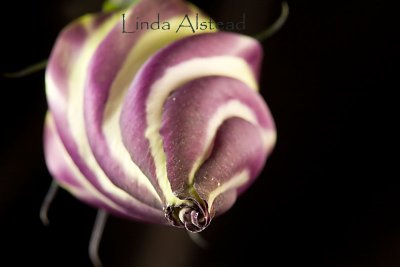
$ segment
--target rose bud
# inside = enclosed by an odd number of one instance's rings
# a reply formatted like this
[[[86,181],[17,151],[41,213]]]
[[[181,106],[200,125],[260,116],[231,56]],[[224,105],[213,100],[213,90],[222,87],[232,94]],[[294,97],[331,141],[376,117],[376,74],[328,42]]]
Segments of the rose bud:
[[[267,106],[257,90],[262,51],[260,44],[255,39],[239,34],[216,31],[212,29],[193,32],[191,27],[181,28],[176,32],[185,16],[193,21],[207,18],[193,6],[177,0],[143,0],[125,10],[84,16],[66,27],[59,36],[52,52],[46,72],[46,91],[49,107],[45,128],[45,152],[48,168],[58,184],[86,203],[115,215],[134,220],[185,227],[188,231],[199,232],[206,228],[214,217],[227,211],[260,173],[275,143],[276,133],[273,119]],[[170,30],[135,27],[145,21],[152,22],[170,22]],[[123,25],[126,30],[134,33],[123,33]]]

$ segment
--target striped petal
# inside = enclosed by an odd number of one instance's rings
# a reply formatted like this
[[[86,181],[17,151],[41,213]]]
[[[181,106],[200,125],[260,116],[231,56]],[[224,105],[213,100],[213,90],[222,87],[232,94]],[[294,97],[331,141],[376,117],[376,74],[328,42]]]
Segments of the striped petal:
[[[118,122],[123,99],[129,85],[136,72],[147,58],[164,46],[191,33],[187,31],[172,35],[157,31],[143,30],[128,36],[121,34],[121,14],[127,14],[126,24],[130,24],[137,17],[147,20],[153,19],[158,13],[162,14],[161,20],[167,20],[176,25],[183,14],[199,12],[193,7],[189,7],[177,1],[163,1],[152,0],[143,2],[121,13],[111,13],[85,16],[70,25],[61,33],[53,50],[46,73],[46,91],[51,115],[63,146],[74,164],[86,180],[106,198],[127,211],[131,217],[149,221],[164,222],[162,210],[163,204],[159,195],[150,181],[130,158],[123,144],[119,133],[114,130]],[[61,184],[74,193],[67,180]],[[79,194],[75,195],[85,201]]]
[[[164,106],[161,131],[160,131],[167,160],[167,171],[172,190],[177,193],[193,185],[204,199],[208,198],[208,194],[216,188],[204,185],[209,178],[211,184],[221,186],[231,177],[249,167],[251,176],[247,179],[253,179],[258,175],[258,171],[263,165],[266,155],[265,151],[271,150],[274,142],[275,134],[272,118],[263,100],[257,93],[242,82],[232,78],[217,76],[212,76],[194,80],[184,85],[169,96]],[[242,125],[238,129],[230,127],[231,131],[222,130],[232,118],[239,118],[235,125]],[[212,168],[210,164],[223,170],[224,175],[210,174]],[[250,149],[256,149],[257,153],[251,160],[246,157],[253,157],[246,154],[254,151]],[[244,121],[251,124],[245,128]],[[246,131],[249,126],[253,132]],[[220,155],[219,159],[214,157]],[[232,172],[230,176],[225,176]]]
[[[211,192],[205,192],[203,198],[196,189],[195,175],[210,154],[216,133],[226,120],[233,117],[238,117],[255,125],[254,130],[261,139],[261,143],[256,142],[249,149],[260,146],[261,150],[256,153],[262,160],[254,166],[240,165],[236,171],[242,171],[248,166],[248,173],[244,182],[230,184],[225,181],[232,177],[216,177],[222,188],[222,183],[226,184],[226,190],[213,190],[213,198],[227,191],[241,187],[255,176],[275,141],[275,133],[273,121],[264,103],[256,92],[257,88],[257,76],[261,55],[261,48],[255,40],[240,35],[228,33],[214,33],[190,37],[173,43],[149,59],[137,75],[125,99],[120,123],[123,140],[133,159],[149,178],[157,180],[167,206],[167,217],[176,225],[181,226],[185,225],[190,231],[198,231],[207,226],[215,211],[207,201]],[[217,78],[205,78],[210,76],[217,76]],[[238,155],[245,152],[237,150]]]
[[[83,175],[74,163],[65,148],[58,134],[51,114],[47,114],[44,133],[45,160],[50,172],[60,185],[69,190],[74,195],[86,203],[93,206],[99,207],[106,210],[112,214],[133,219],[138,219],[135,217],[130,216],[129,211],[118,205],[96,189]]]
[[[238,194],[244,191],[257,177],[274,145],[276,137],[274,122],[266,104],[257,92],[257,83],[262,54],[261,47],[256,40],[239,34],[204,31],[194,35],[190,28],[183,28],[178,31],[136,29],[133,35],[121,33],[124,23],[129,26],[137,25],[137,21],[169,21],[171,29],[177,29],[185,16],[189,16],[192,21],[205,18],[198,9],[179,0],[143,0],[125,10],[85,16],[70,25],[61,33],[53,50],[46,73],[46,90],[49,106],[45,129],[45,145],[46,161],[51,173],[60,184],[81,200],[93,206],[102,208],[116,215],[133,219],[164,224],[168,223],[196,232],[206,228],[213,217],[224,212],[232,206]]]
[[[154,179],[149,180],[131,159],[122,141],[119,130],[119,118],[125,96],[133,77],[144,62],[153,54],[168,43],[184,37],[192,33],[187,31],[172,35],[153,31],[138,31],[132,37],[128,38],[120,32],[120,28],[115,28],[102,42],[93,55],[86,74],[86,90],[83,97],[82,91],[75,93],[80,94],[77,98],[86,100],[83,105],[89,143],[96,159],[105,172],[116,185],[124,189],[134,196],[140,190],[140,186],[147,188],[149,192],[136,195],[141,200],[154,206],[163,201],[159,198],[160,191]],[[169,21],[178,21],[183,13],[192,12],[188,7],[167,2],[158,3],[158,1],[145,1],[137,7],[137,12],[132,12],[128,19],[137,16],[138,11],[144,21],[150,21],[155,13],[147,10],[155,10]]]

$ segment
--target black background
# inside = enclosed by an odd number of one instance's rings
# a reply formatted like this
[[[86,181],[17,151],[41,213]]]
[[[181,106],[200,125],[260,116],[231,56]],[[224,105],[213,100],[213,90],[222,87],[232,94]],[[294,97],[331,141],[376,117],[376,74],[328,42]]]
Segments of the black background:
[[[394,129],[399,120],[395,113],[398,108],[393,92],[400,88],[391,82],[398,59],[396,52],[398,48],[395,8],[382,1],[290,1],[291,12],[288,22],[278,34],[263,43],[265,53],[261,86],[261,90],[273,113],[278,129],[278,143],[261,176],[251,189],[242,196],[231,210],[222,217],[215,219],[203,235],[211,245],[207,251],[194,246],[183,230],[163,226],[149,225],[112,218],[108,222],[100,250],[105,266],[219,266],[310,266],[337,267],[370,266],[389,267],[400,266],[399,174],[393,172],[398,161]],[[51,226],[45,227],[39,221],[39,207],[51,180],[44,162],[42,148],[42,127],[46,107],[43,72],[21,79],[1,79],[0,196],[0,266],[90,266],[87,254],[87,246],[96,211],[80,202],[65,192],[60,193],[50,211]],[[68,0],[57,1],[41,0],[37,1],[4,1],[1,6],[1,29],[0,72],[16,70],[48,57],[57,34],[69,21],[87,12],[100,10],[101,0]],[[246,34],[254,34],[269,26],[279,13],[280,3],[276,1],[258,1],[198,0],[194,2],[218,21],[236,21],[246,12]]]

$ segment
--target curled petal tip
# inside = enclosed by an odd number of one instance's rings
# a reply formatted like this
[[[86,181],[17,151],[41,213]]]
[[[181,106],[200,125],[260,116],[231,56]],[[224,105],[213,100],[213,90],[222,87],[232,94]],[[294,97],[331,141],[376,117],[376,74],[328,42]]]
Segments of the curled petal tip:
[[[202,204],[194,200],[189,200],[189,204],[182,204],[178,206],[168,206],[165,210],[165,216],[172,226],[183,227],[187,230],[194,233],[200,232],[207,228],[211,221],[212,217],[208,210],[208,204],[204,200]]]

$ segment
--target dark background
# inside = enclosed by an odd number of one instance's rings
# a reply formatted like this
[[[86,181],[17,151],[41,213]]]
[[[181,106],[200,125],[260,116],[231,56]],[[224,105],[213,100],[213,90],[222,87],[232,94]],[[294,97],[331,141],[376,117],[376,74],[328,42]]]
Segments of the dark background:
[[[392,92],[400,88],[391,82],[399,59],[395,53],[398,48],[395,8],[382,1],[289,1],[291,12],[288,22],[280,32],[263,43],[265,52],[261,85],[261,90],[273,113],[278,129],[278,144],[261,176],[251,189],[242,196],[228,213],[214,221],[203,235],[212,245],[207,251],[194,246],[183,230],[110,218],[99,250],[105,266],[173,267],[188,266],[258,266],[385,267],[400,266],[399,175],[392,170],[398,165],[398,152],[394,143],[394,127],[398,123],[396,99]],[[60,193],[50,211],[51,226],[45,228],[39,220],[39,207],[51,181],[44,162],[42,148],[42,127],[46,108],[43,71],[22,79],[0,79],[1,100],[0,179],[0,266],[90,266],[87,254],[87,246],[96,211],[80,202],[65,192]],[[0,72],[17,70],[48,57],[57,34],[69,21],[87,12],[100,10],[101,0],[68,0],[57,1],[41,0],[37,1],[5,1],[1,6],[1,29]],[[280,1],[258,1],[198,0],[194,2],[217,20],[224,21],[240,20],[243,11],[247,17],[245,34],[254,34],[269,26],[279,14]]]

